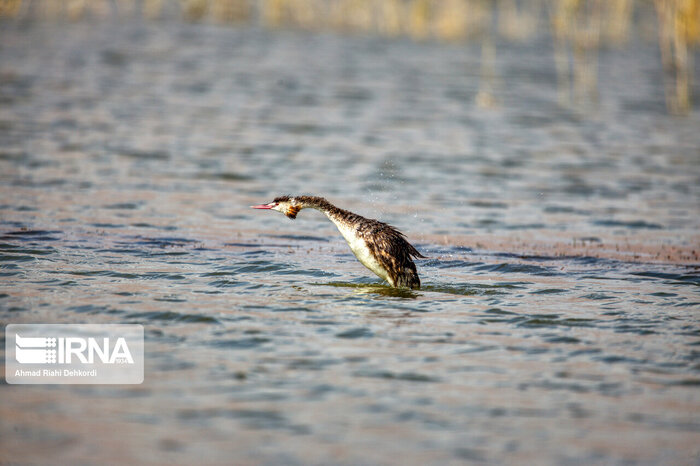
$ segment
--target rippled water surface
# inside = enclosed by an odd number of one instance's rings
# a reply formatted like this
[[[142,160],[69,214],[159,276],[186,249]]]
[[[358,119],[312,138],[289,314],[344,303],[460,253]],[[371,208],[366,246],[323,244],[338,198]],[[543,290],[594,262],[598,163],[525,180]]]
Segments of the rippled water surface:
[[[1,386],[0,445],[6,460],[34,463],[181,463],[342,464],[490,462],[528,464],[697,464],[700,459],[700,142],[698,113],[680,119],[666,116],[657,47],[642,41],[600,53],[599,101],[586,111],[558,107],[551,45],[544,39],[529,45],[498,44],[495,106],[484,109],[474,103],[481,84],[479,45],[453,45],[188,25],[10,25],[0,27],[0,313],[3,323],[140,323],[146,327],[146,382],[133,386]],[[322,195],[345,208],[395,224],[428,258],[418,262],[423,288],[411,291],[388,288],[357,262],[331,223],[316,211],[303,211],[295,221],[246,206],[295,192]]]

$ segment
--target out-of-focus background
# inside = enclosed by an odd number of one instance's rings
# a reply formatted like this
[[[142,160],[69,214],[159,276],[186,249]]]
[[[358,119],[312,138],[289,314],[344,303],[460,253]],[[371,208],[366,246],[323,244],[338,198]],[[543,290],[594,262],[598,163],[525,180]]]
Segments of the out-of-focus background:
[[[696,464],[700,459],[700,129],[697,45],[700,38],[700,2],[693,0],[493,0],[362,0],[174,1],[0,0],[0,321],[4,323],[140,323],[146,328],[146,372],[141,386],[0,386],[0,463],[408,464],[481,462],[540,464]],[[340,206],[398,226],[427,258],[418,262],[421,290],[398,290],[387,287],[356,261],[332,224],[315,211],[303,211],[296,220],[247,208],[283,194],[320,194]]]
[[[571,101],[571,90],[579,100],[597,96],[597,62],[600,51],[609,48],[623,48],[631,41],[657,41],[666,76],[666,97],[670,112],[682,114],[689,112],[693,70],[692,49],[700,40],[700,6],[696,0],[535,0],[526,2],[514,0],[192,0],[4,0],[0,5],[0,17],[28,20],[66,21],[97,20],[176,20],[234,26],[256,26],[271,29],[293,29],[319,32],[324,31],[451,42],[477,42],[483,45],[483,70],[486,82],[495,78],[493,69],[494,41],[499,39],[512,43],[528,42],[546,32],[553,44],[561,103]],[[479,98],[482,105],[488,105],[492,98],[487,87]]]

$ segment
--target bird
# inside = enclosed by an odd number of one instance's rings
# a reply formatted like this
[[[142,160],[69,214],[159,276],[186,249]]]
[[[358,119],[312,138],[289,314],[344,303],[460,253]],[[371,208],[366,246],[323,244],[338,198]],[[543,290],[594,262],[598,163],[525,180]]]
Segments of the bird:
[[[255,209],[268,209],[280,212],[294,220],[303,208],[313,208],[325,214],[336,226],[348,244],[356,258],[366,267],[395,288],[407,288],[416,289],[420,288],[420,281],[413,258],[427,258],[406,240],[405,235],[387,223],[365,217],[337,207],[322,197],[312,196],[277,196],[271,203],[250,206]]]

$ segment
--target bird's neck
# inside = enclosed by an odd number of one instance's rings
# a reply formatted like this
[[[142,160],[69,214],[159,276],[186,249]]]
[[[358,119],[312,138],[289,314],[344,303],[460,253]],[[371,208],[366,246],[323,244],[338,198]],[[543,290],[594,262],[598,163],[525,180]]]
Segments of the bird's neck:
[[[312,208],[322,212],[337,226],[350,224],[361,218],[359,215],[337,207],[326,200],[325,198],[312,196],[303,196],[295,198],[302,208]]]
[[[348,244],[355,255],[360,261],[385,279],[387,279],[381,272],[377,272],[373,267],[374,261],[368,266],[367,249],[364,239],[358,233],[358,227],[367,219],[351,212],[337,207],[327,201],[323,198],[309,197],[301,203],[301,208],[313,208],[324,213],[338,229]]]

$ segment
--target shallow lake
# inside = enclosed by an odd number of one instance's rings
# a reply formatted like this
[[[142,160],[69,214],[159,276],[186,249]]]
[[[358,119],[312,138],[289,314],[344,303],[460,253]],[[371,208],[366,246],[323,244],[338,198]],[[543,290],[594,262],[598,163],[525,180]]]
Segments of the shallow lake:
[[[0,28],[0,321],[4,323],[141,323],[146,328],[146,370],[142,386],[0,386],[0,442],[5,460],[32,463],[434,464],[473,461],[530,464],[694,464],[700,459],[700,121],[697,111],[682,119],[666,114],[658,45],[637,40],[623,48],[600,50],[598,99],[583,108],[558,106],[556,74],[549,40],[517,45],[498,42],[491,105],[476,105],[483,86],[480,46],[166,23],[141,24],[2,24]],[[416,262],[424,287],[412,291],[391,289],[357,262],[332,224],[316,211],[303,211],[294,222],[277,213],[248,209],[282,194],[321,194],[341,207],[396,225],[427,258]]]

